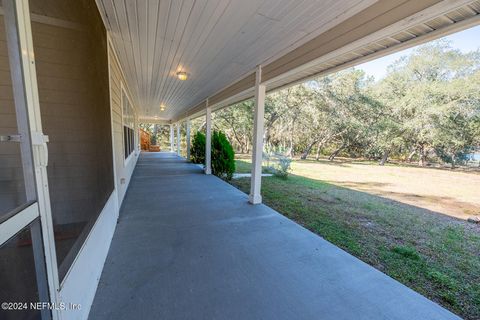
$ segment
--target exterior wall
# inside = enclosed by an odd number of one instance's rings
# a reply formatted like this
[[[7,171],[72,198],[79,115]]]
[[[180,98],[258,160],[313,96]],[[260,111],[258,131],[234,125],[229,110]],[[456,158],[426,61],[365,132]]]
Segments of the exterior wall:
[[[115,185],[115,189],[97,220],[74,263],[60,292],[61,301],[68,303],[78,303],[82,304],[82,310],[66,310],[62,312],[62,319],[80,320],[87,319],[90,308],[94,298],[98,283],[114,232],[119,214],[119,210],[139,155],[138,143],[134,152],[128,159],[124,159],[122,108],[122,89],[125,86],[121,70],[113,50],[109,46],[110,99],[113,147],[113,154]],[[139,137],[135,136],[135,141],[139,142]],[[138,118],[135,124],[138,128]]]
[[[122,96],[122,90],[125,90],[126,94],[131,97],[124,78],[122,70],[113,48],[110,43],[109,48],[110,92],[112,123],[113,146],[114,152],[115,183],[118,197],[119,208],[121,205],[124,197],[139,155],[138,118],[137,107],[133,105],[137,115],[135,122],[135,152],[126,159],[124,157],[123,125]]]
[[[38,197],[43,207],[36,205],[36,210],[41,210],[45,250],[36,248],[38,255],[50,257],[47,273],[52,303],[80,304],[81,310],[56,310],[52,313],[53,319],[83,320],[87,318],[105,262],[117,222],[119,210],[139,155],[138,113],[134,104],[134,152],[124,160],[122,106],[123,92],[130,97],[119,63],[111,47],[99,16],[95,15],[96,6],[90,5],[86,2],[71,2],[80,6],[87,5],[88,15],[70,16],[76,10],[65,6],[54,19],[46,13],[32,11],[40,21],[31,21],[26,28],[29,33],[32,28],[32,39],[24,40],[21,52],[32,52],[24,66],[34,65],[32,74],[23,69],[22,75],[35,95],[38,89],[38,102],[27,100],[29,117],[38,121],[38,128],[30,122],[31,129],[40,131],[40,115],[44,131],[50,138],[48,145],[49,163],[35,150],[36,163],[40,166],[37,181],[41,181],[43,188]],[[0,111],[0,134],[16,134],[15,115],[3,15],[0,11],[0,101],[4,106]],[[8,188],[8,195],[17,193],[16,189],[23,189],[23,176],[17,172],[21,165],[18,153],[18,145],[10,144],[0,152],[0,181],[6,175],[9,185],[0,185]],[[78,224],[82,223],[80,235],[70,236],[74,233],[53,231],[53,227]],[[30,21],[24,11],[19,9],[16,13],[24,21]],[[27,0],[16,2],[21,8],[29,4]],[[63,269],[61,260],[66,261],[66,256],[71,258]],[[0,191],[0,204],[4,204],[3,195]],[[58,257],[62,257],[58,262],[59,270],[54,260]],[[67,248],[61,246],[67,242],[72,245]],[[63,0],[53,0],[57,4],[61,4]],[[57,6],[53,5],[47,8],[54,10]],[[45,179],[38,179],[41,173]],[[36,273],[30,272],[34,278]],[[48,184],[46,177],[48,170]]]
[[[60,292],[61,301],[68,303],[79,303],[83,306],[81,310],[66,310],[61,312],[62,319],[82,320],[87,319],[95,294],[116,226],[120,207],[138,158],[139,151],[137,143],[134,152],[128,159],[124,159],[123,133],[121,90],[125,86],[121,70],[112,48],[109,45],[110,100],[112,128],[114,173],[115,181],[115,189],[94,225],[72,267]],[[139,137],[135,136],[135,141],[139,142]],[[138,118],[135,122],[138,128]]]
[[[36,78],[34,91],[38,88],[39,110],[35,116],[41,115],[44,133],[49,135],[48,152],[48,187],[53,215],[48,209],[46,214],[55,224],[55,237],[53,231],[42,226],[42,232],[52,237],[41,254],[52,253],[52,259],[58,258],[58,268],[53,262],[51,268],[62,275],[59,279],[49,274],[52,302],[72,303],[81,305],[81,310],[59,310],[53,312],[53,319],[81,320],[87,319],[118,219],[119,203],[123,198],[139,152],[135,151],[127,162],[123,162],[123,144],[120,95],[110,91],[110,80],[116,86],[118,82],[114,72],[110,79],[109,53],[107,37],[99,18],[95,20],[94,14],[80,24],[69,20],[68,9],[66,13],[59,9],[57,19],[42,15],[41,22],[31,21]],[[0,153],[0,187],[8,193],[0,192],[0,207],[15,208],[17,202],[26,202],[21,199],[9,200],[18,194],[17,198],[26,197],[16,190],[24,189],[20,155],[18,144],[3,144]],[[0,134],[17,134],[9,61],[7,53],[3,12],[0,12],[0,101],[3,106],[0,110]],[[80,234],[69,230],[63,231],[57,227],[81,224]],[[63,266],[66,256],[70,257],[68,265]],[[92,14],[97,7],[89,6]],[[43,200],[50,209],[50,201]],[[30,272],[28,276],[35,277],[35,272]],[[12,260],[6,260],[12,269]],[[23,276],[22,283],[30,280]],[[117,188],[121,190],[121,197],[117,193]],[[115,64],[116,70],[119,74],[119,66]],[[40,192],[39,198],[45,199]],[[59,4],[63,0],[54,0]],[[34,116],[30,109],[30,117]]]

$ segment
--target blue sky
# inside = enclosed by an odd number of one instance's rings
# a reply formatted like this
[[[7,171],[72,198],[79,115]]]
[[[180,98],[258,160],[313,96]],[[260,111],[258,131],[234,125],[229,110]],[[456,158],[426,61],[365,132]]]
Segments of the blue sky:
[[[387,67],[400,57],[408,55],[414,50],[415,47],[408,49],[362,64],[357,66],[354,68],[364,70],[367,75],[374,76],[377,81],[386,75]],[[451,46],[464,52],[474,51],[480,48],[480,26],[477,26],[458,33],[453,34],[444,38],[451,41]]]

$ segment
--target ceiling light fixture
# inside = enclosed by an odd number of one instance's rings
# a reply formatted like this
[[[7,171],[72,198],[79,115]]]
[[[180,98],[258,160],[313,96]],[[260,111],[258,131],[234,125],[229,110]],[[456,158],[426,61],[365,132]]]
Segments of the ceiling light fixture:
[[[163,104],[160,105],[160,110],[163,111],[165,110],[165,105]]]
[[[182,71],[180,71],[176,73],[178,79],[182,81],[183,81],[187,80],[188,76],[186,72]]]

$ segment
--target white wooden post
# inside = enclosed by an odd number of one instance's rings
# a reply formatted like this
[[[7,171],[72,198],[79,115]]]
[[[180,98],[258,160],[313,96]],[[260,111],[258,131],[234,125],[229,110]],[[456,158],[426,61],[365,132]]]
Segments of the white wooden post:
[[[209,107],[208,98],[206,101],[206,143],[205,164],[205,174],[209,175],[210,173],[211,175],[211,107]]]
[[[265,91],[266,93],[265,85],[261,83],[261,66],[258,66],[256,72],[255,95],[254,125],[253,149],[252,158],[251,185],[249,198],[249,202],[253,204],[259,204],[262,202],[261,191],[262,160],[263,150],[264,119],[265,97]]]
[[[180,127],[180,122],[176,124],[177,128],[177,155],[180,156],[181,154],[181,144]]]
[[[171,152],[174,152],[174,129],[172,124],[168,125],[170,126],[170,146]]]
[[[186,153],[186,157],[187,161],[190,161],[190,120],[191,119],[187,118],[186,123],[186,149],[187,147]]]

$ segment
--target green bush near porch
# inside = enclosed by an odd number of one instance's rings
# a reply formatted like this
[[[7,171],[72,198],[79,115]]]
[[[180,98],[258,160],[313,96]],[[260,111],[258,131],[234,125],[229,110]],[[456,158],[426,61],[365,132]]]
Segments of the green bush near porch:
[[[212,173],[217,176],[223,178],[227,180],[231,180],[234,172],[235,172],[235,167],[234,152],[232,147],[230,143],[223,132],[219,131],[214,131],[212,138]]]
[[[206,139],[205,135],[201,132],[196,132],[193,138],[192,144],[190,152],[191,156],[191,162],[198,164],[204,164],[205,162],[205,153]]]
[[[232,178],[235,168],[234,152],[230,143],[223,132],[219,131],[214,131],[212,135],[212,173],[217,176],[224,179],[229,180]],[[206,137],[202,132],[198,132],[194,135],[191,150],[191,162],[199,164],[205,164],[205,155]]]

